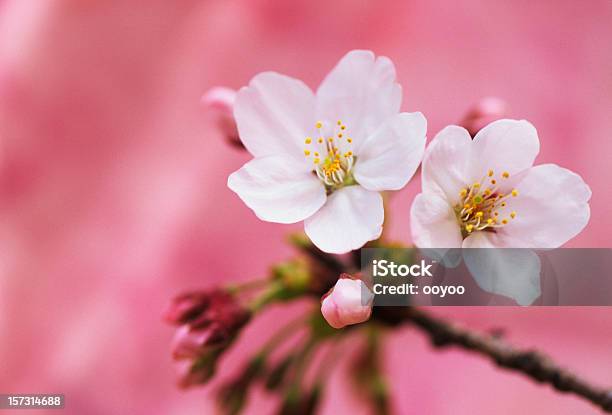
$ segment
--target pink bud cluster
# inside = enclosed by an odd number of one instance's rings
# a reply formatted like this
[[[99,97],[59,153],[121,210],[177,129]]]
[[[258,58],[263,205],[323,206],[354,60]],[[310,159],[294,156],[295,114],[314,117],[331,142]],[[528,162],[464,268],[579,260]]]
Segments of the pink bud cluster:
[[[179,385],[185,388],[190,386],[207,382],[214,373],[218,358],[224,352],[237,336],[241,329],[248,321],[251,315],[250,311],[237,301],[235,296],[222,289],[213,289],[204,291],[190,292],[177,296],[172,302],[164,314],[165,321],[178,326],[172,345],[172,355],[176,363],[179,373]]]

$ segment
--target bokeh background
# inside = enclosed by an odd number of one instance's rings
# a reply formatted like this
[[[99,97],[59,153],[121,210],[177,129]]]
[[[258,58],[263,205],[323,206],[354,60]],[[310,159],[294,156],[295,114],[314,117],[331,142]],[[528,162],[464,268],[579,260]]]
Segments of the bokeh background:
[[[181,392],[175,386],[168,346],[173,330],[161,323],[160,314],[169,297],[185,289],[264,275],[270,262],[286,258],[291,252],[283,243],[284,234],[300,227],[261,223],[226,186],[226,177],[250,157],[227,146],[200,106],[201,93],[216,84],[239,88],[259,71],[274,70],[298,77],[314,87],[346,51],[365,47],[394,60],[404,92],[404,111],[422,111],[429,120],[429,138],[445,125],[459,121],[467,109],[482,96],[497,96],[508,102],[508,117],[529,119],[538,129],[543,148],[537,162],[555,162],[580,173],[593,190],[591,223],[569,246],[604,247],[612,246],[612,1],[391,1],[375,0],[331,1],[133,0],[112,1],[50,0],[0,0],[0,392],[56,392],[67,394],[66,414],[190,414],[215,413],[210,388]],[[459,351],[432,352],[421,333],[407,327],[396,332],[387,343],[387,364],[398,413],[449,414],[497,413],[594,414],[590,405],[495,368],[488,362]],[[612,310],[603,308],[563,309],[436,309],[474,328],[504,327],[511,342],[539,348],[598,383],[612,385]],[[345,375],[334,373],[322,413],[366,413],[366,407],[352,396]],[[222,363],[222,373],[231,373],[252,342],[264,336],[280,313],[276,308],[249,327],[233,353]],[[393,199],[392,236],[409,242],[408,210],[420,184],[416,180]],[[250,413],[269,413],[275,405],[264,396],[255,396]]]

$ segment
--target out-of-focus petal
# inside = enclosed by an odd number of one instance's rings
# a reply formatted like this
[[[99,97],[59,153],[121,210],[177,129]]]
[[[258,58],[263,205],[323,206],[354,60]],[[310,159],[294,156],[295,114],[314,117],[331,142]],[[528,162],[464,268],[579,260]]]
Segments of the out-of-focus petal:
[[[380,125],[388,118],[398,113],[400,109],[402,94],[400,85],[395,81],[396,75],[393,63],[386,57],[376,57],[371,51],[355,50],[345,55],[326,77],[317,90],[317,118],[334,123],[339,120],[346,124],[350,133],[355,139],[355,148],[359,150],[360,140],[365,140]]]
[[[324,252],[342,254],[361,247],[367,242],[378,238],[381,234],[384,215],[382,196],[377,192],[373,192],[365,189],[360,186],[349,186],[336,191],[331,194],[323,207],[315,214],[305,220],[305,232],[316,246]]]
[[[260,219],[271,222],[284,223],[294,223],[302,220],[312,215],[325,203],[326,197],[325,189],[321,182],[310,172],[306,169],[298,169],[292,159],[280,156],[270,156],[253,159],[228,177],[228,185]]]
[[[358,159],[354,172],[355,177],[362,186],[370,190],[398,190],[405,186],[414,174],[422,159],[425,147],[427,121],[421,113],[403,113],[396,115],[389,119],[371,136],[363,143],[357,155]]]
[[[273,72],[266,72],[256,75],[247,86],[239,90],[234,106],[234,114],[241,140],[250,153],[257,157],[282,154],[290,155],[300,162],[304,162],[302,155],[304,139],[311,130],[314,117],[315,100],[312,91],[301,81]]]
[[[496,120],[503,118],[506,112],[507,107],[506,102],[499,98],[495,97],[486,97],[479,100],[468,112],[460,123],[461,126],[467,129],[471,136],[475,136],[478,131],[488,124]]]
[[[202,96],[201,102],[205,107],[219,111],[227,116],[233,117],[233,108],[236,97],[237,91],[226,87],[217,86],[210,89]]]
[[[528,249],[498,249],[499,239],[496,234],[487,232],[477,232],[468,236],[463,243],[463,254],[464,262],[480,288],[488,292],[512,298],[520,305],[529,305],[541,295],[540,280],[541,263],[536,253]]]

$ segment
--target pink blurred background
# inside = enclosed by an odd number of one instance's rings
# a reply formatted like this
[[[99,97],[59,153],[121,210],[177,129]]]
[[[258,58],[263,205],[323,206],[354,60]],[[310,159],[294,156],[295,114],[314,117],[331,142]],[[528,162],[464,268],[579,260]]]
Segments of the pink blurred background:
[[[0,392],[32,393],[55,392],[67,394],[66,414],[188,414],[215,413],[210,388],[182,392],[176,389],[168,350],[172,329],[161,322],[160,313],[170,296],[185,289],[263,275],[271,262],[291,255],[282,238],[293,227],[260,222],[226,186],[226,176],[250,157],[226,146],[199,106],[202,93],[214,84],[239,88],[261,70],[274,70],[298,77],[314,87],[342,55],[353,48],[367,48],[394,60],[404,92],[404,111],[422,111],[429,120],[429,138],[447,124],[458,122],[475,101],[490,94],[507,100],[510,117],[529,119],[538,129],[543,148],[537,162],[555,162],[580,173],[593,190],[591,223],[570,246],[605,247],[612,246],[612,139],[612,1],[587,1],[354,1],[162,1],[0,0],[0,335]],[[388,363],[398,413],[455,414],[493,413],[594,414],[590,405],[493,367],[490,363],[459,351],[433,352],[420,332],[405,327],[388,340]],[[612,385],[612,312],[608,309],[507,309],[436,309],[476,328],[505,327],[512,343],[538,347],[598,383]],[[322,413],[367,413],[364,406],[352,398],[343,373],[334,374]],[[409,242],[408,208],[419,187],[417,179],[393,199],[393,237]],[[227,374],[238,365],[250,341],[264,335],[278,311],[270,311],[250,328],[220,369]],[[268,413],[275,404],[260,395],[249,408],[249,413]]]

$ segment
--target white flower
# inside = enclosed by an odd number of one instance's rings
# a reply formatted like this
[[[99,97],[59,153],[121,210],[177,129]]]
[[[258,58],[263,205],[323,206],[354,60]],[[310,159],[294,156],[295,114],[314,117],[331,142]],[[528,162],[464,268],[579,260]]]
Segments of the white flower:
[[[326,77],[315,94],[301,81],[273,72],[267,72],[256,75],[248,86],[239,91],[235,101],[234,112],[241,140],[254,158],[229,177],[228,185],[261,220],[280,223],[294,223],[304,220],[306,233],[317,247],[329,253],[346,253],[381,235],[384,212],[380,191],[401,189],[417,170],[424,151],[427,120],[419,113],[399,113],[402,96],[401,87],[395,81],[395,68],[387,57],[376,57],[370,51],[353,51],[348,53]]]
[[[589,201],[592,192],[579,175],[553,164],[532,166],[539,151],[540,143],[535,129],[528,121],[500,120],[487,125],[472,140],[466,129],[450,125],[436,135],[425,154],[422,167],[422,193],[415,198],[411,211],[412,236],[416,246],[423,248],[557,248],[579,233],[587,224],[590,216]],[[536,254],[528,250],[517,250],[504,254],[501,261],[493,260],[493,255],[462,255],[482,289],[513,297],[520,303],[529,303],[539,295],[539,279],[534,278],[541,268]]]

